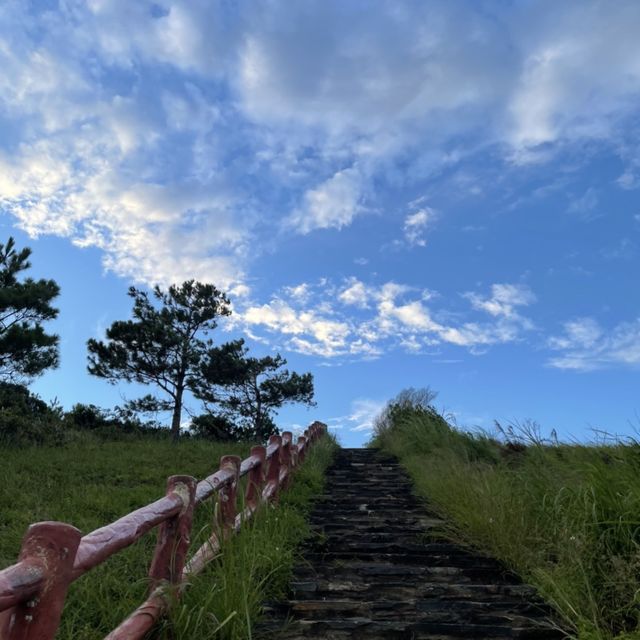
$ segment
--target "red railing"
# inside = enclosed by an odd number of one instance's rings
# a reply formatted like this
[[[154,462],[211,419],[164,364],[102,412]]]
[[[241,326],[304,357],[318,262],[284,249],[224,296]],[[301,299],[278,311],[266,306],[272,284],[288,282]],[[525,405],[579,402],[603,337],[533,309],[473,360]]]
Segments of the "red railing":
[[[289,485],[292,472],[304,459],[309,448],[326,430],[326,425],[315,421],[293,445],[291,432],[271,437],[267,447],[254,446],[248,458],[242,460],[237,456],[222,456],[218,471],[198,483],[192,476],[172,476],[168,478],[166,493],[164,497],[84,536],[73,525],[57,522],[43,522],[30,525],[24,537],[17,564],[0,571],[0,639],[5,640],[52,640],[58,628],[66,594],[71,583],[121,550],[131,545],[154,527],[158,527],[158,538],[149,571],[149,595],[146,601],[105,638],[109,640],[135,640],[143,638],[166,611],[172,598],[179,596],[189,577],[199,573],[219,552],[222,539],[238,531],[246,520],[250,519],[262,503],[276,500],[280,490]],[[194,508],[214,495],[219,496],[212,536],[187,560]],[[238,513],[237,498],[239,478],[248,475],[243,507]]]

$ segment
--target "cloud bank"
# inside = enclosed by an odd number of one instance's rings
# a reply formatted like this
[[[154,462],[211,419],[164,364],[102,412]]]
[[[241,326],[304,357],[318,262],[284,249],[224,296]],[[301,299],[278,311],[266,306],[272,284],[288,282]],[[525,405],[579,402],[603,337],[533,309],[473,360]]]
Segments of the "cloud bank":
[[[78,245],[100,247],[107,269],[140,282],[165,282],[191,277],[213,280],[224,286],[243,281],[262,239],[276,235],[336,232],[371,214],[380,184],[402,188],[475,154],[493,150],[506,165],[546,161],[556,149],[586,140],[610,146],[627,164],[618,184],[633,189],[639,182],[638,147],[623,136],[640,94],[640,6],[637,2],[517,3],[497,9],[471,2],[380,3],[373,12],[364,3],[272,2],[258,6],[250,2],[93,0],[35,4],[8,0],[0,8],[0,127],[0,205],[27,233],[63,235]],[[407,214],[402,232],[409,246],[423,246],[432,213],[424,209]],[[418,318],[418,308],[397,313]]]

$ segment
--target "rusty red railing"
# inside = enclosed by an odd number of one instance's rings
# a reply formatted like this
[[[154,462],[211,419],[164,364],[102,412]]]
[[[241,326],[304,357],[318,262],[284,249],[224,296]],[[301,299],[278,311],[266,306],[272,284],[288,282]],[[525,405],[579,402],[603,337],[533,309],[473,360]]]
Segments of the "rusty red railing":
[[[62,522],[43,522],[30,525],[23,540],[18,562],[0,572],[0,639],[5,640],[52,640],[58,628],[67,591],[71,583],[121,550],[131,545],[154,527],[158,527],[158,538],[149,570],[149,594],[146,600],[114,630],[106,636],[106,640],[137,640],[142,638],[166,612],[170,602],[185,588],[188,578],[200,572],[219,552],[222,539],[238,531],[263,503],[276,500],[280,490],[288,486],[294,469],[303,461],[309,448],[326,432],[326,425],[315,421],[294,444],[291,432],[271,437],[267,447],[254,445],[248,458],[242,460],[237,456],[222,456],[218,471],[199,482],[191,476],[172,476],[168,478],[166,493],[164,497],[84,536],[77,528]],[[187,560],[194,508],[215,495],[219,496],[212,536]],[[237,498],[239,478],[248,475],[243,508],[238,512]]]

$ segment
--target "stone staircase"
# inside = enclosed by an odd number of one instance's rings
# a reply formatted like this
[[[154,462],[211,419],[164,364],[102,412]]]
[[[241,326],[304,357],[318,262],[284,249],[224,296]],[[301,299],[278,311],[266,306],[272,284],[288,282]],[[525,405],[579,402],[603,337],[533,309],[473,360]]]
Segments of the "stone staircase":
[[[302,549],[300,564],[296,567],[289,601],[266,605],[267,618],[258,631],[258,637],[289,639],[315,638],[326,640],[359,639],[420,639],[485,638],[558,639],[566,636],[551,623],[551,611],[540,600],[532,588],[523,584],[494,560],[449,542],[440,535],[443,522],[429,513],[422,502],[412,492],[412,483],[394,459],[373,449],[341,449],[328,473],[325,495],[317,502],[310,519],[315,534]]]

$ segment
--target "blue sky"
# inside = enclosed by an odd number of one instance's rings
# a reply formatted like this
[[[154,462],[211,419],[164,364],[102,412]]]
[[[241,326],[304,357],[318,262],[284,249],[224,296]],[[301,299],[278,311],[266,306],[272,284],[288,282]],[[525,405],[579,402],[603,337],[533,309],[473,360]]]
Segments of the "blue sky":
[[[640,5],[636,2],[455,2],[278,2],[70,0],[32,2],[6,0],[0,4],[0,218],[1,234],[33,248],[33,274],[55,278],[63,287],[55,329],[62,337],[62,366],[34,382],[33,389],[68,406],[79,401],[111,406],[137,390],[111,386],[86,374],[86,340],[130,313],[127,286],[201,279],[229,291],[235,314],[217,333],[220,341],[243,334],[258,354],[280,351],[293,369],[315,373],[318,405],[316,409],[291,408],[280,413],[281,426],[300,425],[317,418],[330,422],[346,445],[365,442],[373,414],[403,387],[429,385],[440,393],[437,403],[462,425],[491,428],[493,421],[533,419],[564,437],[591,438],[593,428],[631,436],[640,425],[640,314],[638,289],[640,226]]]

